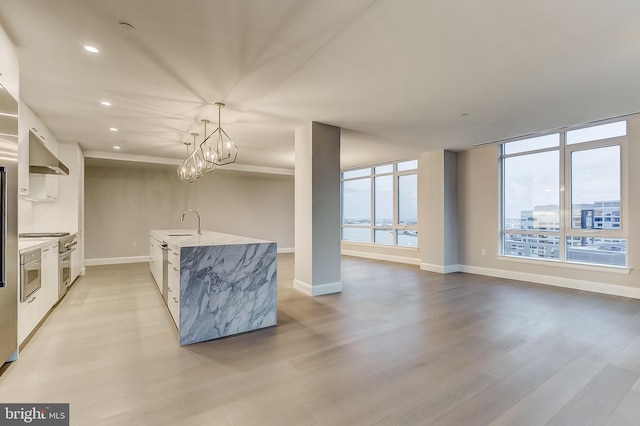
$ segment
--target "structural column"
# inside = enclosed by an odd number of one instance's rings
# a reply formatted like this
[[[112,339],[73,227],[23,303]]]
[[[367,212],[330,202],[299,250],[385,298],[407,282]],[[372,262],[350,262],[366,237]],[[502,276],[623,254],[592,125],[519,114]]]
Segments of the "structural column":
[[[459,271],[458,258],[458,215],[457,160],[457,153],[450,151],[440,150],[423,153],[420,159],[418,188],[419,192],[419,244],[421,252],[421,269],[441,273],[450,273]]]
[[[294,288],[309,295],[314,296],[340,292],[342,288],[340,267],[340,128],[320,123],[311,122],[297,129],[295,133],[295,259]]]

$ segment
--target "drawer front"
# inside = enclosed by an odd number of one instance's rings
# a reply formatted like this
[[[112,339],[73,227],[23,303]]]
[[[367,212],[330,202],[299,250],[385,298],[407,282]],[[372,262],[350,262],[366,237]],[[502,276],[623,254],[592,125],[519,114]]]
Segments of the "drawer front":
[[[176,326],[179,331],[179,314],[180,310],[179,301],[179,293],[175,292],[169,292],[167,303],[168,308]]]

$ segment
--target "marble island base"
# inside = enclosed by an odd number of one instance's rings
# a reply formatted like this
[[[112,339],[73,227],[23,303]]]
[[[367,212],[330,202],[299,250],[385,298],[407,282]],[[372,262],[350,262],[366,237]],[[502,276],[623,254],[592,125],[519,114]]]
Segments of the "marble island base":
[[[177,232],[171,230],[151,231],[151,237],[168,245],[169,254],[180,254],[169,258],[169,265],[175,273],[179,272],[179,289],[169,285],[167,303],[171,312],[173,302],[177,305],[172,313],[179,332],[179,345],[186,345],[214,339],[276,325],[277,317],[277,305],[276,298],[277,274],[276,243],[239,237],[235,240],[228,235],[204,231],[202,237],[182,237],[168,236]],[[223,244],[215,244],[217,239]],[[175,295],[179,290],[179,298]]]

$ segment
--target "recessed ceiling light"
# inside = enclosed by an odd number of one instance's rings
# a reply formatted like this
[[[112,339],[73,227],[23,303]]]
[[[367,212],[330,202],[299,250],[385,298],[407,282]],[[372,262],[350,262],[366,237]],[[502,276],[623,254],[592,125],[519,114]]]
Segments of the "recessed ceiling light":
[[[120,146],[114,146],[112,147],[116,150],[120,150]]]
[[[93,46],[89,45],[84,45],[84,49],[89,52],[94,53],[98,53],[99,51],[99,49]]]
[[[109,128],[109,130],[113,132],[117,132],[118,130],[117,128],[113,127]]]
[[[104,106],[111,106],[112,104],[108,101],[101,101],[101,104]]]

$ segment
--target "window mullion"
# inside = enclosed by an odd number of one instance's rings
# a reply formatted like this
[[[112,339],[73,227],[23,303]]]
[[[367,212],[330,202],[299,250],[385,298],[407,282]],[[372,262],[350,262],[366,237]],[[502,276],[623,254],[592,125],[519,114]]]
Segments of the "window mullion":
[[[392,234],[393,244],[396,245],[398,244],[397,235],[399,216],[398,201],[399,203],[398,190],[398,172],[396,171],[396,167],[394,164],[393,182],[392,186],[393,190],[393,215]]]
[[[560,164],[559,162],[560,171],[559,175],[561,196],[559,198],[560,204],[559,208],[561,217],[559,229],[559,234],[560,238],[559,245],[559,260],[566,261],[566,238],[567,234],[566,230],[571,229],[572,213],[571,206],[570,155],[567,155],[566,142],[566,132],[560,132]]]
[[[375,232],[374,232],[376,220],[375,213],[376,194],[375,191],[375,174],[372,173],[370,180],[370,188],[371,194],[370,198],[371,202],[370,207],[370,215],[371,219],[370,228],[370,237],[371,237],[370,241],[375,245]]]

